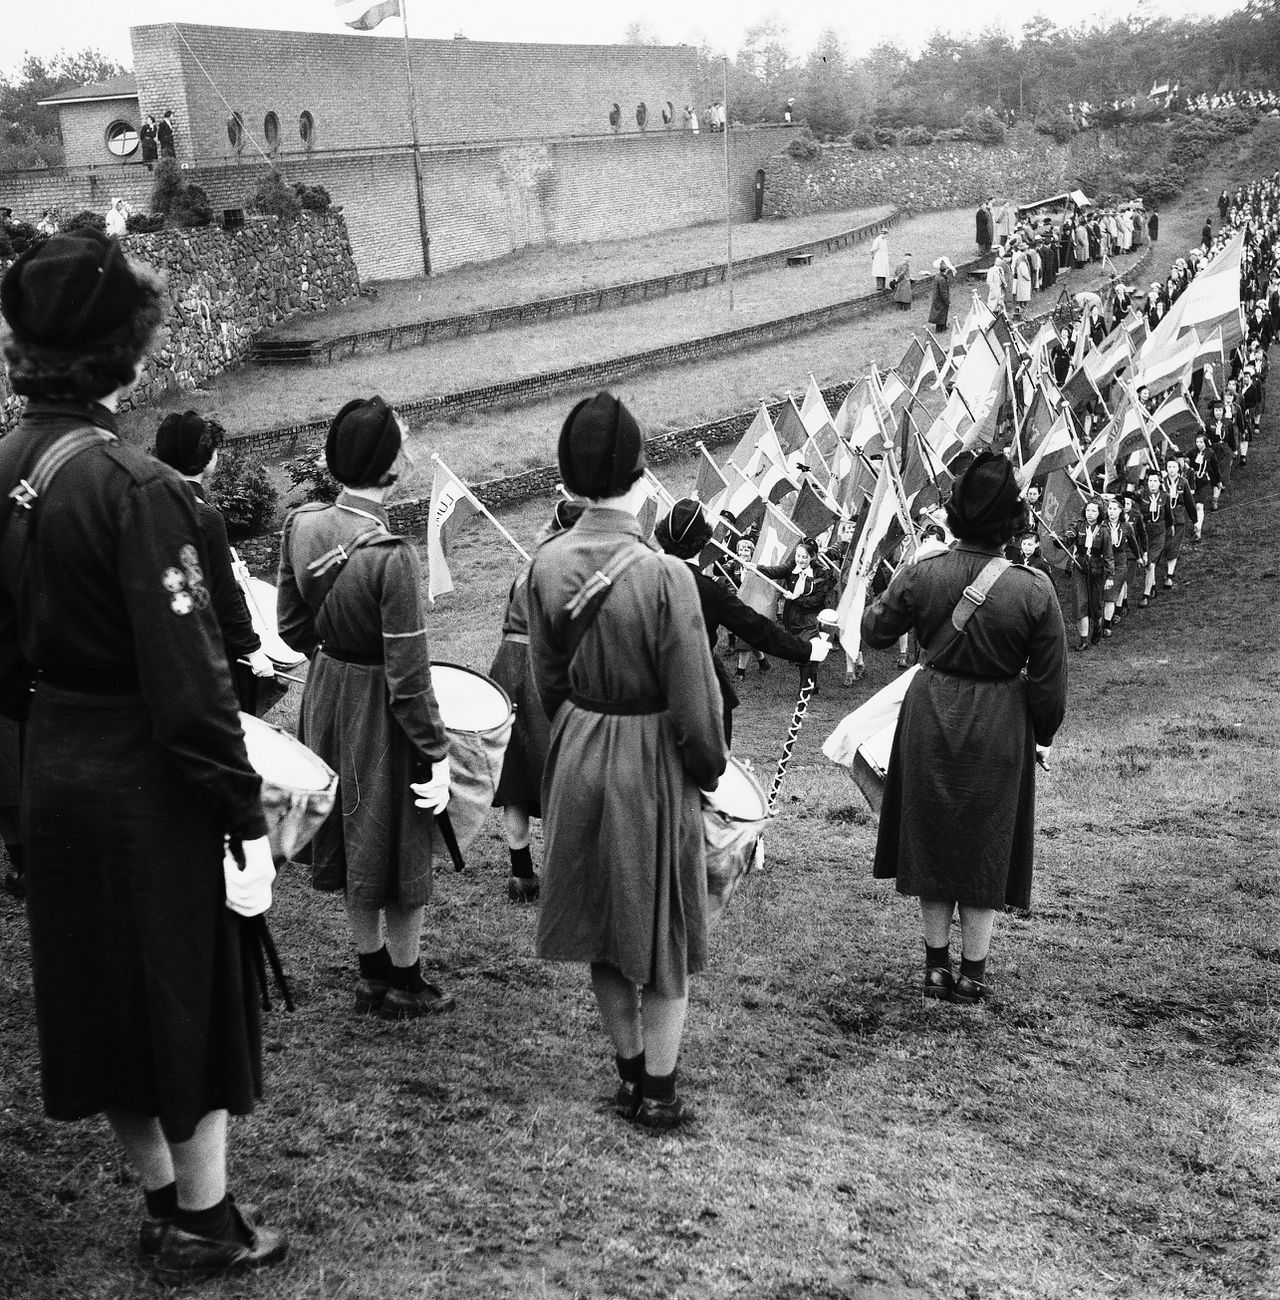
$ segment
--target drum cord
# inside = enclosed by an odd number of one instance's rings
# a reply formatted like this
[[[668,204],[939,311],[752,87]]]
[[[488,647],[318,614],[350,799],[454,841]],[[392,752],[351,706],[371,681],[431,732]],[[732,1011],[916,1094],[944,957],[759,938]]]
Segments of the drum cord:
[[[808,664],[806,668],[783,748],[767,798],[767,812],[773,815],[783,779],[790,762],[794,746],[808,709],[809,702],[816,684],[816,664]]]

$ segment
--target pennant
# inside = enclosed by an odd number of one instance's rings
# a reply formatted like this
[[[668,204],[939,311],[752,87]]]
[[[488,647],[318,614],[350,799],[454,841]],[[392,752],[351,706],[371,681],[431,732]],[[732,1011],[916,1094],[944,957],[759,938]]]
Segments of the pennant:
[[[768,434],[773,433],[773,425],[766,406],[763,401],[752,422],[728,457],[729,463],[746,473],[750,472],[748,468],[753,454],[760,441]]]
[[[1075,462],[1077,453],[1074,440],[1065,410],[1058,414],[1048,430],[1038,438],[1034,451],[1014,473],[1023,492],[1038,475],[1051,473]]]
[[[821,494],[807,477],[800,487],[799,493],[791,511],[791,520],[804,537],[815,537],[830,528],[839,516],[839,509]]]
[[[703,444],[699,443],[700,456],[697,475],[692,495],[705,505],[710,515],[715,516],[722,507],[721,502],[728,492],[728,482]]]
[[[803,425],[810,435],[814,434],[824,426],[832,424],[832,417],[823,395],[812,373],[810,373],[808,383],[799,414]]]
[[[777,418],[773,423],[776,439],[782,450],[783,457],[800,449],[808,438],[809,433],[792,398],[788,395]]]
[[[1053,567],[1064,570],[1070,567],[1072,557],[1053,539],[1053,534],[1059,535],[1083,514],[1083,501],[1078,485],[1062,467],[1046,477],[1041,502],[1041,518],[1050,535],[1047,539],[1042,539],[1043,555]]]
[[[774,506],[766,505],[753,559],[754,565],[761,567],[782,565],[789,552],[803,539],[804,534]],[[779,597],[777,588],[763,576],[748,569],[744,571],[742,583],[738,594],[740,600],[758,613],[766,617],[773,617]]]
[[[401,16],[400,0],[376,0],[372,3],[368,0],[334,0],[338,18],[349,27],[356,30],[369,31],[377,27],[387,18]]]
[[[454,587],[448,564],[448,557],[460,529],[470,519],[483,512],[483,508],[463,482],[440,460],[436,460],[431,494],[427,533],[428,571],[428,602],[433,605],[438,596],[452,592]]]

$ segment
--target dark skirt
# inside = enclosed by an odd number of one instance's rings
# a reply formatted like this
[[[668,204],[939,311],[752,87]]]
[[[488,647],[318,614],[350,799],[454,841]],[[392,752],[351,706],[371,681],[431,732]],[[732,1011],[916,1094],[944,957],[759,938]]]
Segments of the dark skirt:
[[[1187,529],[1186,522],[1171,526],[1166,532],[1161,554],[1167,565],[1171,561],[1177,561],[1180,556]]]
[[[529,668],[529,644],[503,638],[488,674],[510,695],[515,711],[515,717],[493,803],[495,807],[522,806],[531,817],[541,817],[541,788],[550,736],[550,724],[534,686]]]
[[[46,1114],[57,1120],[76,1120],[111,1109],[157,1117],[169,1141],[186,1141],[203,1115],[218,1109],[246,1115],[261,1092],[261,1057],[254,983],[240,939],[238,918],[225,907],[222,828],[214,805],[182,775],[170,755],[152,740],[152,720],[139,697],[78,694],[42,686],[35,695],[26,733],[22,813],[36,1013]]]
[[[1103,573],[1084,572],[1079,567],[1072,567],[1072,577],[1076,620],[1088,618],[1096,621],[1101,619],[1105,578]]]
[[[894,879],[901,894],[988,908],[1030,906],[1034,840],[1034,743],[1024,678],[985,683],[925,669],[910,684],[902,707],[890,757],[877,841],[874,876]]]

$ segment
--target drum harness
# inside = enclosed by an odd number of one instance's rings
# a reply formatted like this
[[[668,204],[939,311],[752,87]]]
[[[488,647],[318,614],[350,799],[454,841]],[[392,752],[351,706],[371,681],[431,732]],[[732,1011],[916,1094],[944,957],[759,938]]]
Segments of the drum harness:
[[[993,556],[965,590],[950,615],[952,634],[942,649],[932,655],[922,666],[945,675],[980,681],[999,682],[1013,680],[1013,677],[983,677],[939,666],[938,661],[951,652],[967,634],[966,629],[968,622],[985,602],[990,591],[1001,576],[1014,565],[1002,556]]]

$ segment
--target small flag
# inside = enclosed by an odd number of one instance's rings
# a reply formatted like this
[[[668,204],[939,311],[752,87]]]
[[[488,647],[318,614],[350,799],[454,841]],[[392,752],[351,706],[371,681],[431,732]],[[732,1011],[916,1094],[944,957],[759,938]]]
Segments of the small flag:
[[[349,27],[361,31],[372,31],[387,18],[401,16],[400,0],[357,0],[335,0],[335,5],[339,19]]]
[[[428,601],[433,604],[438,596],[453,591],[454,587],[448,564],[448,557],[461,526],[477,514],[483,513],[482,508],[462,481],[441,461],[437,460],[433,481],[427,532],[428,568]]]

